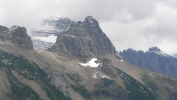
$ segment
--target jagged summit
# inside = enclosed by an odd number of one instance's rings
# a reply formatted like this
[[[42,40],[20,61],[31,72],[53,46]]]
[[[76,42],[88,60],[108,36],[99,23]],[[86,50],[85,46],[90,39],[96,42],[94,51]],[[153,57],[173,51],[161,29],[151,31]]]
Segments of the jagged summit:
[[[85,19],[86,22],[94,23],[94,22],[98,23],[96,19],[91,16],[87,16]]]
[[[15,25],[15,26],[10,27],[12,28],[3,27],[5,26],[0,26],[0,38],[1,42],[6,43],[11,43],[17,45],[22,48],[25,49],[31,50],[33,49],[33,45],[30,37],[28,36],[26,28]]]
[[[102,56],[108,54],[115,54],[116,52],[115,48],[112,43],[106,35],[107,34],[103,33],[99,25],[99,24],[93,17],[89,16],[84,19],[86,20],[82,22],[80,21],[76,22],[78,23],[72,23],[69,29],[65,32],[60,33],[57,38],[55,45],[50,48],[49,51],[57,52],[61,52],[77,56],[86,57],[90,57],[93,55],[98,56]]]
[[[120,50],[120,53],[125,52],[127,52],[132,53],[130,52],[134,53],[132,52],[139,53],[145,53],[143,54],[147,53],[151,53],[156,54],[160,56],[172,57],[173,56],[169,55],[162,51],[156,46],[155,47],[151,47],[146,51],[139,50],[135,50],[131,48],[128,48],[126,51],[125,49],[121,52]]]
[[[126,49],[129,51],[137,51],[131,48]],[[124,50],[125,52],[125,49]]]
[[[173,56],[169,55],[162,51],[156,46],[154,47],[150,47],[147,52],[147,53],[150,52],[157,53],[155,54],[162,56],[171,57]]]
[[[14,32],[17,28],[20,28],[20,26],[15,25],[11,27],[10,30],[10,31]]]
[[[87,20],[97,20],[91,16],[88,16],[84,19]]]
[[[151,47],[147,50],[149,51],[154,52],[161,52],[161,50],[156,46],[155,47]]]
[[[145,53],[145,52],[141,50],[137,50],[139,51],[132,49],[134,48],[129,48],[127,49],[122,50],[124,51],[120,51],[120,53],[127,51],[128,52],[138,52]]]

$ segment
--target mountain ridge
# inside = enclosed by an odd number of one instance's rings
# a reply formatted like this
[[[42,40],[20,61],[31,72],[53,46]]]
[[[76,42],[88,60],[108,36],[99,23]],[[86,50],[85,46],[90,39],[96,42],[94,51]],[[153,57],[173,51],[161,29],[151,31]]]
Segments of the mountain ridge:
[[[119,53],[124,59],[138,67],[146,69],[151,71],[156,72],[173,77],[173,78],[177,78],[177,76],[175,72],[177,71],[177,62],[176,64],[177,59],[174,57],[165,53],[158,48],[156,47],[151,47],[153,48],[149,48],[149,50],[145,52],[141,51],[137,51],[132,49],[133,50],[129,49],[122,51],[124,52],[119,52]]]

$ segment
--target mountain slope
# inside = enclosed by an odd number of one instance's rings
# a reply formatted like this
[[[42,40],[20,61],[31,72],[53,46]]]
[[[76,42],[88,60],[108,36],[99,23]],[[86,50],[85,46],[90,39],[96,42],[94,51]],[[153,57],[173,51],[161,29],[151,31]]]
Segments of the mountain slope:
[[[163,99],[161,100],[166,100],[173,96],[177,91],[176,89],[177,85],[176,86],[177,81],[168,77],[137,68],[137,67],[133,66],[125,61],[118,60],[118,56],[110,55],[98,59],[102,66],[100,65],[96,68],[88,66],[83,66],[78,63],[79,59],[67,57],[63,54],[59,54],[53,53],[47,51],[39,53],[32,51],[17,50],[21,52],[19,54],[31,61],[34,61],[38,65],[51,77],[52,77],[51,82],[53,84],[63,93],[67,96],[71,97],[71,99],[76,100],[83,100],[83,98],[87,99],[118,100],[122,100],[126,98],[129,100],[137,100],[136,98],[146,99],[151,98],[151,100],[156,100],[157,97]],[[16,69],[12,69],[12,73],[13,73],[15,77],[18,77],[19,81],[23,83],[19,78],[13,71],[16,71]],[[31,76],[24,77],[23,74],[21,76],[27,79]],[[18,69],[16,73],[23,71]],[[17,52],[11,51],[12,52],[17,55]],[[139,94],[130,94],[135,92]],[[27,70],[27,73],[30,72],[30,70]],[[26,85],[31,86],[30,83]],[[169,100],[175,100],[174,98]],[[6,48],[10,51],[11,49]],[[29,74],[24,74],[25,76]],[[47,77],[45,75],[42,77]],[[142,88],[144,92],[140,89]],[[21,66],[17,66],[17,68],[19,67]],[[28,66],[24,67],[25,68]],[[41,72],[43,71],[38,71]]]
[[[165,75],[170,76],[174,78],[177,78],[177,73],[176,75],[177,67],[177,59],[172,56],[169,55],[163,52],[159,49],[156,47],[151,47],[153,48],[148,48],[150,49],[146,52],[140,51],[136,51],[132,49],[129,49],[119,53],[124,59],[133,64],[136,66],[139,66],[141,68],[146,69],[151,71],[160,73]]]

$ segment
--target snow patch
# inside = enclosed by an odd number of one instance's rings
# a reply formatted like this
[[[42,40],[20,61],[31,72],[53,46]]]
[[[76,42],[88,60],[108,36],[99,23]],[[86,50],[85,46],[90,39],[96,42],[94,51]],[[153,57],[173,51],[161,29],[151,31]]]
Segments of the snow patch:
[[[98,60],[96,58],[92,58],[89,62],[85,63],[78,63],[83,66],[98,67],[98,66],[102,64],[100,63],[96,63],[94,62]]]
[[[152,77],[152,73],[150,72],[149,73]]]
[[[155,53],[163,56],[169,56],[169,55],[161,51],[162,52],[157,52]]]
[[[171,56],[162,51],[146,51],[149,52],[153,52],[157,54],[158,55],[162,56],[171,57]]]
[[[56,43],[57,37],[58,36],[52,35],[51,35],[47,37],[32,37],[32,38],[41,40],[42,41],[54,43]]]
[[[98,78],[105,78],[110,79],[110,77],[106,75],[105,75],[101,72],[98,71],[94,73],[93,78],[97,79]]]
[[[94,23],[91,19],[90,21],[89,19],[90,23]]]
[[[90,23],[94,23],[93,19],[94,21],[95,19],[93,17],[89,16],[87,18]]]
[[[123,60],[119,60],[122,62],[123,62]]]

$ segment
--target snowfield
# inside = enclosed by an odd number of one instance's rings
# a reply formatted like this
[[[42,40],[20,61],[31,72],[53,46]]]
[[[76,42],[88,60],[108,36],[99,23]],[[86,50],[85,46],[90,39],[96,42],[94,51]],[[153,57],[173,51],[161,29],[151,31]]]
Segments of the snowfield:
[[[101,72],[98,71],[94,73],[93,78],[97,79],[98,78],[105,78],[110,79],[110,77],[106,75],[105,75]]]
[[[53,43],[56,43],[57,36],[53,35],[51,35],[47,37],[31,37],[37,39],[38,39],[42,41]]]
[[[100,63],[96,63],[94,62],[98,60],[96,58],[92,58],[89,62],[85,63],[78,63],[83,66],[98,67],[98,66],[102,64]]]

